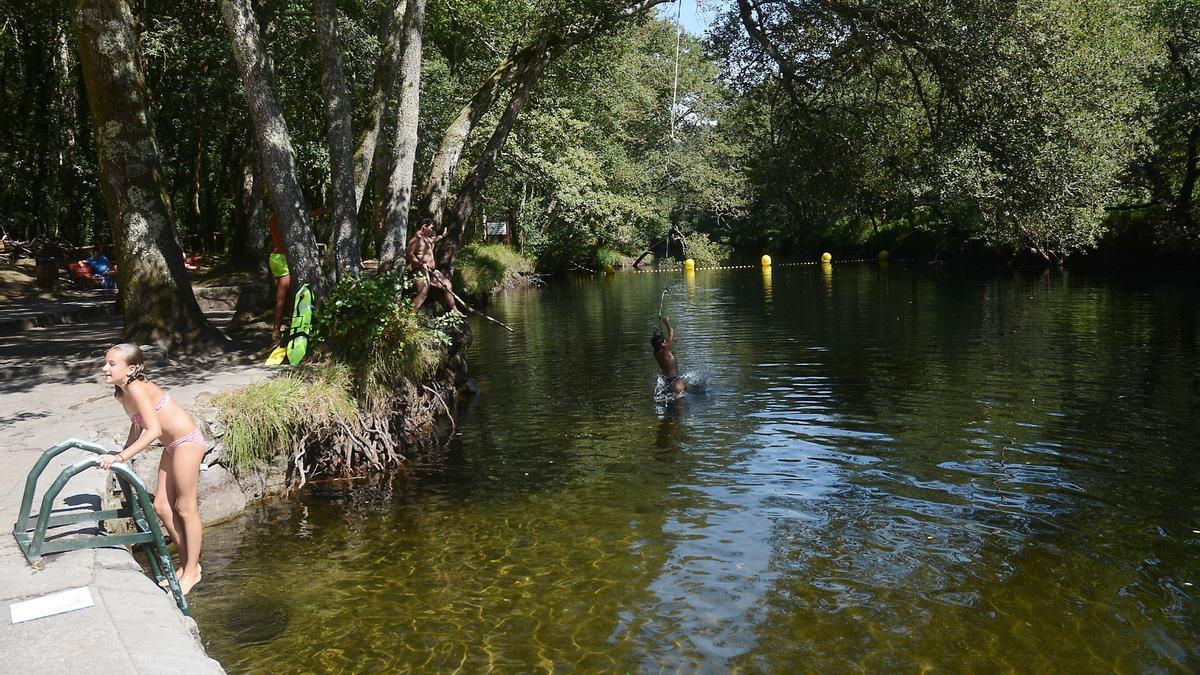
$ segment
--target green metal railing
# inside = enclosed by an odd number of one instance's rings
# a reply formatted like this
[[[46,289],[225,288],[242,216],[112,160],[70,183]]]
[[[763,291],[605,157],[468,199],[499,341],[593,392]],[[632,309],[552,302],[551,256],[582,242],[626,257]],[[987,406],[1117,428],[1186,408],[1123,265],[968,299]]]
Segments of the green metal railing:
[[[38,513],[31,514],[34,496],[41,474],[53,458],[70,449],[77,448],[99,455],[111,454],[104,447],[77,439],[68,439],[46,450],[28,474],[18,519],[13,528],[13,535],[30,564],[36,564],[44,554],[75,550],[116,546],[142,547],[157,583],[166,580],[181,612],[188,614],[187,603],[182,593],[153,505],[153,501],[143,481],[125,463],[115,462],[111,466],[124,497],[124,505],[117,509],[81,511],[53,514],[53,504],[68,481],[82,471],[99,466],[99,456],[83,459],[63,469],[43,495]],[[99,521],[130,518],[135,532],[131,534],[60,536],[47,540],[47,529],[84,522],[98,527]]]

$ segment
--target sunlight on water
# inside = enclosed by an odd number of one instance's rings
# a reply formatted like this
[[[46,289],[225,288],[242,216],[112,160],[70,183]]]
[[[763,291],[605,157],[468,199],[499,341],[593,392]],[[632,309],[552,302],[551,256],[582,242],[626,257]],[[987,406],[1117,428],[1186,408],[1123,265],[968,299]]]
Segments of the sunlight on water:
[[[730,271],[556,279],[551,288],[501,296],[491,308],[515,336],[479,324],[470,364],[484,392],[462,410],[452,442],[392,478],[315,487],[296,499],[265,505],[206,533],[205,582],[190,596],[208,651],[232,672],[411,670],[800,672],[838,671],[1185,671],[1199,668],[1200,474],[1196,469],[1195,419],[1200,419],[1200,302],[1195,288],[1089,280],[1061,272],[991,276],[844,265]],[[680,368],[706,380],[706,395],[656,402],[651,387],[659,373],[647,343],[661,303],[676,327]]]

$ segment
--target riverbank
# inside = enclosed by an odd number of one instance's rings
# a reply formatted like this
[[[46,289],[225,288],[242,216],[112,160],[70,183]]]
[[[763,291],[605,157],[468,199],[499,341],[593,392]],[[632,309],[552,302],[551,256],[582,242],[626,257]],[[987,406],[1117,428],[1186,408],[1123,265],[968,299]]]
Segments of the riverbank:
[[[0,601],[5,605],[71,588],[88,586],[96,606],[15,625],[6,617],[0,624],[0,649],[9,663],[27,673],[61,673],[86,669],[101,672],[223,672],[219,665],[204,653],[195,622],[178,611],[171,597],[155,585],[125,548],[86,550],[47,556],[38,571],[28,565],[11,535],[0,537]],[[16,520],[27,473],[45,449],[71,436],[118,448],[129,422],[111,399],[111,390],[89,374],[36,382],[13,380],[4,381],[4,396],[0,398],[0,429],[6,440],[0,451],[0,461],[7,467],[0,478],[0,521],[7,527]],[[273,371],[247,363],[230,363],[217,368],[207,363],[196,363],[189,367],[174,367],[168,372],[149,372],[189,410],[206,396],[270,377]],[[207,523],[231,516],[245,506],[228,487],[228,474],[216,466],[202,473],[201,513]],[[71,481],[63,492],[63,503],[98,503],[105,497],[107,474],[88,470]],[[64,467],[81,458],[82,452],[70,451],[59,456],[44,473],[42,488]],[[147,453],[135,463],[143,476],[156,453]]]
[[[171,596],[155,585],[127,549],[120,547],[55,554],[45,557],[36,569],[28,564],[13,538],[5,536],[0,544],[0,601],[6,606],[64,590],[87,587],[95,603],[92,607],[18,624],[0,621],[0,650],[26,673],[56,673],[98,667],[105,672],[223,672],[219,664],[205,654],[195,621],[180,614]],[[17,519],[26,477],[44,450],[70,437],[119,449],[129,424],[98,375],[105,349],[121,339],[121,318],[107,309],[112,303],[111,293],[79,299],[82,309],[50,297],[27,297],[7,308],[0,327],[0,428],[7,442],[0,447],[0,459],[7,468],[0,478],[0,518],[7,526]],[[214,357],[174,358],[155,349],[147,349],[147,374],[192,413],[205,432],[207,445],[200,476],[200,513],[206,527],[235,516],[256,501],[283,492],[288,484],[288,454],[233,473],[229,467],[235,465],[222,442],[226,431],[212,397],[263,382],[292,369],[261,366],[270,327],[254,318],[260,302],[255,284],[194,288],[209,321],[232,338],[233,350]],[[54,508],[111,506],[115,495],[108,474],[89,470],[70,480]],[[423,437],[434,432],[433,418],[450,409],[433,389],[442,407],[423,410],[401,408],[398,444],[419,445]],[[131,464],[152,492],[156,488],[158,461],[162,451],[159,445],[140,454]],[[63,468],[88,455],[75,449],[58,456],[43,473],[34,503]],[[452,355],[451,371],[441,372],[447,388],[454,372],[466,373],[460,354]],[[456,340],[469,345],[469,330]],[[75,532],[69,526],[50,535]]]

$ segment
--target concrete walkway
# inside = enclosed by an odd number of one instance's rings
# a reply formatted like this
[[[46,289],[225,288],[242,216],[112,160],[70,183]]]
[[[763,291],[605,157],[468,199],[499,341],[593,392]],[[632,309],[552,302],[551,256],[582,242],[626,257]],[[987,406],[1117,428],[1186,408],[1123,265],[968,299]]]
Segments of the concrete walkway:
[[[126,548],[111,548],[47,555],[37,572],[27,563],[10,532],[19,510],[26,474],[44,450],[71,436],[118,449],[128,430],[128,420],[98,375],[104,348],[120,339],[120,323],[113,318],[93,317],[93,323],[29,328],[13,336],[0,336],[0,466],[0,594],[0,652],[4,658],[3,671],[29,673],[99,672],[110,673],[221,673],[221,667],[204,653],[194,621],[181,614],[170,597],[145,575]],[[272,371],[257,365],[259,355],[246,351],[217,361],[191,362],[168,361],[160,354],[148,354],[148,375],[187,408],[211,394],[271,376]],[[14,625],[10,622],[9,605],[23,600],[83,585],[90,589],[96,606]],[[84,505],[98,507],[106,491],[107,475],[97,470],[81,473],[67,485],[56,508]],[[45,473],[40,487],[46,487],[62,468],[88,455],[75,449],[58,456]],[[144,476],[154,459],[149,451],[136,469]],[[55,359],[61,368],[39,367],[39,359]]]

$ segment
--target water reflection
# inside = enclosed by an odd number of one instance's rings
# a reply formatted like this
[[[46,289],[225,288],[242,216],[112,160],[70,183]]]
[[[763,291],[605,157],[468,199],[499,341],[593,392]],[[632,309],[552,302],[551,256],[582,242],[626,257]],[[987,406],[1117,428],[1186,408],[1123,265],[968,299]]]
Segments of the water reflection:
[[[548,289],[503,296],[492,305],[501,320],[519,326],[513,337],[481,324],[471,364],[484,392],[458,418],[459,436],[442,452],[418,459],[403,476],[362,485],[317,488],[296,501],[267,506],[207,536],[206,578],[192,603],[211,651],[232,672],[313,669],[679,670],[781,672],[868,670],[1183,671],[1200,665],[1196,598],[1200,476],[1194,471],[1194,421],[1200,413],[1196,289],[1112,284],[1061,274],[983,276],[840,264],[835,288],[831,269],[782,268],[773,274],[706,269],[691,275],[618,275],[610,281],[563,279]],[[656,407],[647,389],[657,370],[645,339],[666,293],[681,365],[709,371],[709,396]],[[238,627],[259,621],[280,629],[262,645]],[[287,609],[283,625],[271,618],[271,601]]]
[[[680,428],[688,403],[687,398],[678,398],[658,405],[657,411],[661,419],[658,429],[656,441],[656,447],[673,450],[678,448],[678,436]]]

